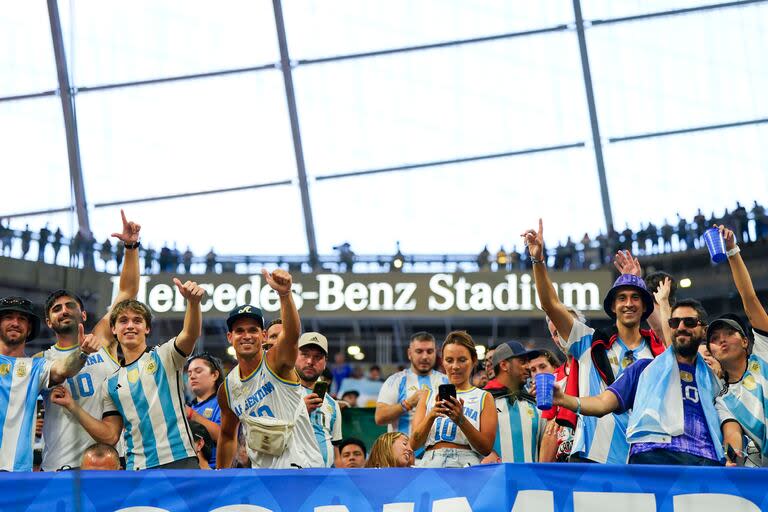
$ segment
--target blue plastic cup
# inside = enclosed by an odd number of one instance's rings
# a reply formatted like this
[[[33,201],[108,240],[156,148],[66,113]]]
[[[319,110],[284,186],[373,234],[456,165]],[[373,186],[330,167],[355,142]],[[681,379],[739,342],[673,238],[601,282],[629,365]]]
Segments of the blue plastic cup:
[[[718,229],[713,227],[708,229],[704,232],[703,237],[709,251],[712,261],[717,264],[721,263],[727,260],[727,257],[725,249],[725,243],[722,235]]]
[[[554,374],[546,373],[539,373],[535,376],[537,408],[540,410],[550,410],[553,405],[553,393],[555,381],[555,377]]]

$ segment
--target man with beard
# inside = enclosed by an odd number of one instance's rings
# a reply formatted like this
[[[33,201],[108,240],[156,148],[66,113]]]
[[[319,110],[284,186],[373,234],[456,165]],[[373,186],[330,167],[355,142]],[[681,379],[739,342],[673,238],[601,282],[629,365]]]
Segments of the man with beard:
[[[540,218],[538,230],[530,229],[522,234],[530,255],[536,287],[542,308],[559,334],[560,343],[565,352],[573,357],[577,364],[572,364],[568,376],[569,394],[576,396],[588,396],[600,394],[637,360],[650,359],[664,351],[664,347],[653,331],[642,330],[640,324],[650,316],[654,309],[654,301],[641,278],[631,274],[621,274],[604,298],[604,312],[616,322],[609,331],[598,331],[577,320],[559,300],[547,272],[543,259],[543,224]],[[583,417],[576,425],[570,461],[625,464],[629,450],[626,433],[628,415],[616,413],[599,418]]]
[[[68,379],[66,384],[74,400],[93,417],[102,418],[103,402],[100,388],[105,380],[121,367],[116,359],[116,341],[111,334],[109,322],[111,307],[95,326],[92,332],[102,346],[93,356],[89,357],[84,368],[75,376]],[[84,451],[95,441],[76,420],[62,408],[51,406],[50,393],[45,393],[46,401],[43,435],[44,444],[41,467],[43,471],[56,471],[65,466],[78,468]],[[77,346],[78,329],[88,319],[83,302],[74,292],[62,289],[52,292],[46,300],[45,310],[47,326],[55,332],[56,342],[43,353],[46,360],[53,361],[66,358]],[[126,219],[125,214],[121,211],[123,226],[122,233],[112,233],[126,246],[125,261],[120,278],[119,291],[114,303],[135,298],[139,284],[139,269],[138,242],[141,226]],[[123,453],[123,447],[119,446],[118,451]]]
[[[33,464],[32,440],[37,398],[41,390],[56,385],[77,374],[90,356],[100,346],[93,336],[84,336],[81,326],[78,333],[79,347],[71,350],[66,358],[53,362],[40,357],[30,358],[25,356],[25,344],[38,334],[40,320],[31,302],[23,297],[5,297],[0,300],[0,405],[0,471],[31,471]]]
[[[262,273],[266,282],[279,296],[283,330],[274,346],[266,352],[262,348],[266,335],[264,320],[259,308],[249,305],[236,306],[227,317],[227,340],[234,347],[238,364],[227,376],[218,393],[218,400],[221,410],[221,423],[217,454],[217,469],[230,468],[236,452],[238,427],[242,422],[246,428],[247,451],[252,467],[272,469],[323,467],[323,461],[317,446],[295,367],[298,354],[298,341],[300,334],[300,318],[291,293],[292,276],[280,268],[270,274],[263,268]]]
[[[673,307],[669,323],[673,336],[672,346],[654,360],[644,359],[632,364],[604,393],[591,397],[575,397],[566,395],[556,389],[553,403],[587,416],[601,416],[613,412],[621,413],[630,410],[627,435],[630,446],[629,464],[642,464],[717,466],[725,461],[719,417],[713,402],[720,391],[720,383],[698,352],[698,347],[706,333],[706,313],[701,304],[692,298],[677,302]]]
[[[412,335],[407,354],[411,367],[391,375],[385,382],[379,393],[375,411],[375,422],[379,425],[387,425],[388,432],[398,431],[411,436],[413,412],[423,393],[432,392],[436,393],[440,384],[448,383],[447,377],[434,369],[437,356],[435,340],[434,336],[426,332],[418,332]],[[416,451],[416,457],[420,457],[424,450],[422,448]]]
[[[318,332],[309,332],[304,334],[299,338],[298,345],[299,352],[296,361],[296,370],[305,393],[304,399],[310,418],[319,450],[323,458],[325,467],[333,467],[335,461],[340,459],[339,446],[342,439],[342,418],[339,404],[331,396],[327,387],[322,398],[313,389],[326,368],[327,362],[328,345],[327,338]]]

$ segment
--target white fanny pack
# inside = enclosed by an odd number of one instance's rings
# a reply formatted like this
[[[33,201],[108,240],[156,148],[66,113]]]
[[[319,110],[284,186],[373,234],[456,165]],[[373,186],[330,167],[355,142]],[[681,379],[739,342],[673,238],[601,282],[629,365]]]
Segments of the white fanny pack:
[[[242,420],[246,427],[246,441],[248,448],[257,452],[267,454],[273,456],[280,456],[286,448],[291,438],[295,423],[270,417],[259,417],[247,416]]]

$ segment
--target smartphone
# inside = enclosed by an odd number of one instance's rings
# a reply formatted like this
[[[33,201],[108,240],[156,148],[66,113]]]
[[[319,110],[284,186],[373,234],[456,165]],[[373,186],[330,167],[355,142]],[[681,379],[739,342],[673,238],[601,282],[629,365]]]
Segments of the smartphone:
[[[319,380],[313,385],[313,392],[318,395],[319,399],[324,399],[329,387],[328,382]]]
[[[457,396],[456,388],[454,384],[441,384],[438,389],[438,394],[439,400],[446,400],[450,397],[456,398]]]

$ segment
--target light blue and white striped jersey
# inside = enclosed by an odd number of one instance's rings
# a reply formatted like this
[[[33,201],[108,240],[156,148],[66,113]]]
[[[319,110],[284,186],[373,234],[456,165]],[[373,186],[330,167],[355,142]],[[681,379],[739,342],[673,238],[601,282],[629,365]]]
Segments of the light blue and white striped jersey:
[[[168,341],[147,351],[137,360],[122,367],[108,379],[103,389],[104,415],[117,411],[123,418],[126,449],[126,470],[147,469],[191,457],[196,457],[191,433],[185,413],[183,370],[186,358],[175,346],[175,337]]]
[[[463,432],[452,420],[447,417],[438,417],[433,423],[425,444],[427,448],[440,442],[448,442],[472,447]],[[469,422],[479,431],[481,427],[481,415],[485,398],[488,392],[478,388],[472,387],[466,390],[457,390],[457,398],[461,399],[465,402],[463,409],[465,420]],[[427,395],[426,410],[427,414],[436,405],[435,397],[437,390]]]
[[[419,390],[426,389],[436,393],[439,385],[448,383],[447,377],[443,374],[434,370],[423,376],[416,373],[410,367],[392,375],[385,381],[379,393],[377,401],[389,405],[398,404]],[[387,425],[387,431],[392,432],[396,431],[411,435],[412,427],[413,410],[400,414],[400,417]]]
[[[44,449],[41,467],[43,471],[56,471],[65,466],[76,468],[80,466],[82,454],[89,446],[95,443],[93,439],[77,420],[64,408],[50,403],[50,393],[45,393],[46,403],[43,430]],[[107,378],[115,373],[120,367],[107,350],[102,348],[89,356],[84,366],[76,376],[68,378],[63,385],[68,388],[74,401],[93,417],[101,420],[103,411],[103,401],[102,388]],[[55,344],[43,353],[44,357],[51,362],[67,358],[79,346],[63,347]]]
[[[323,458],[325,467],[334,467],[335,457],[334,442],[340,442],[342,438],[342,419],[340,407],[335,399],[326,393],[322,405],[316,409],[309,415],[319,450]],[[313,390],[302,386],[306,395],[313,393]]]
[[[0,471],[32,471],[33,455],[32,445],[34,433],[37,399],[42,389],[47,388],[52,363],[41,357],[29,358],[23,357],[11,357],[0,355]]]
[[[626,464],[629,456],[629,444],[626,438],[626,431],[629,414],[627,412],[620,414],[608,414],[600,418],[589,416],[580,416],[574,435],[572,454],[600,463]],[[579,361],[579,396],[596,396],[608,388],[595,367],[592,358],[592,341],[595,330],[576,319],[564,348]],[[630,363],[640,359],[652,358],[653,355],[646,341],[633,350],[628,349],[621,339],[617,339],[606,353],[615,377],[618,378]]]
[[[518,397],[503,396],[494,399],[498,414],[498,423],[494,450],[499,456],[503,462],[520,463],[538,462],[538,453],[540,444],[546,425],[546,420],[541,417],[541,413],[534,402]]]
[[[742,427],[745,433],[763,455],[763,465],[768,464],[768,432],[766,428],[766,418],[768,394],[768,336],[753,330],[754,342],[752,353],[748,359],[746,371],[739,382],[728,384],[727,392],[716,399],[716,405],[720,418],[721,423],[728,419],[735,419]]]

